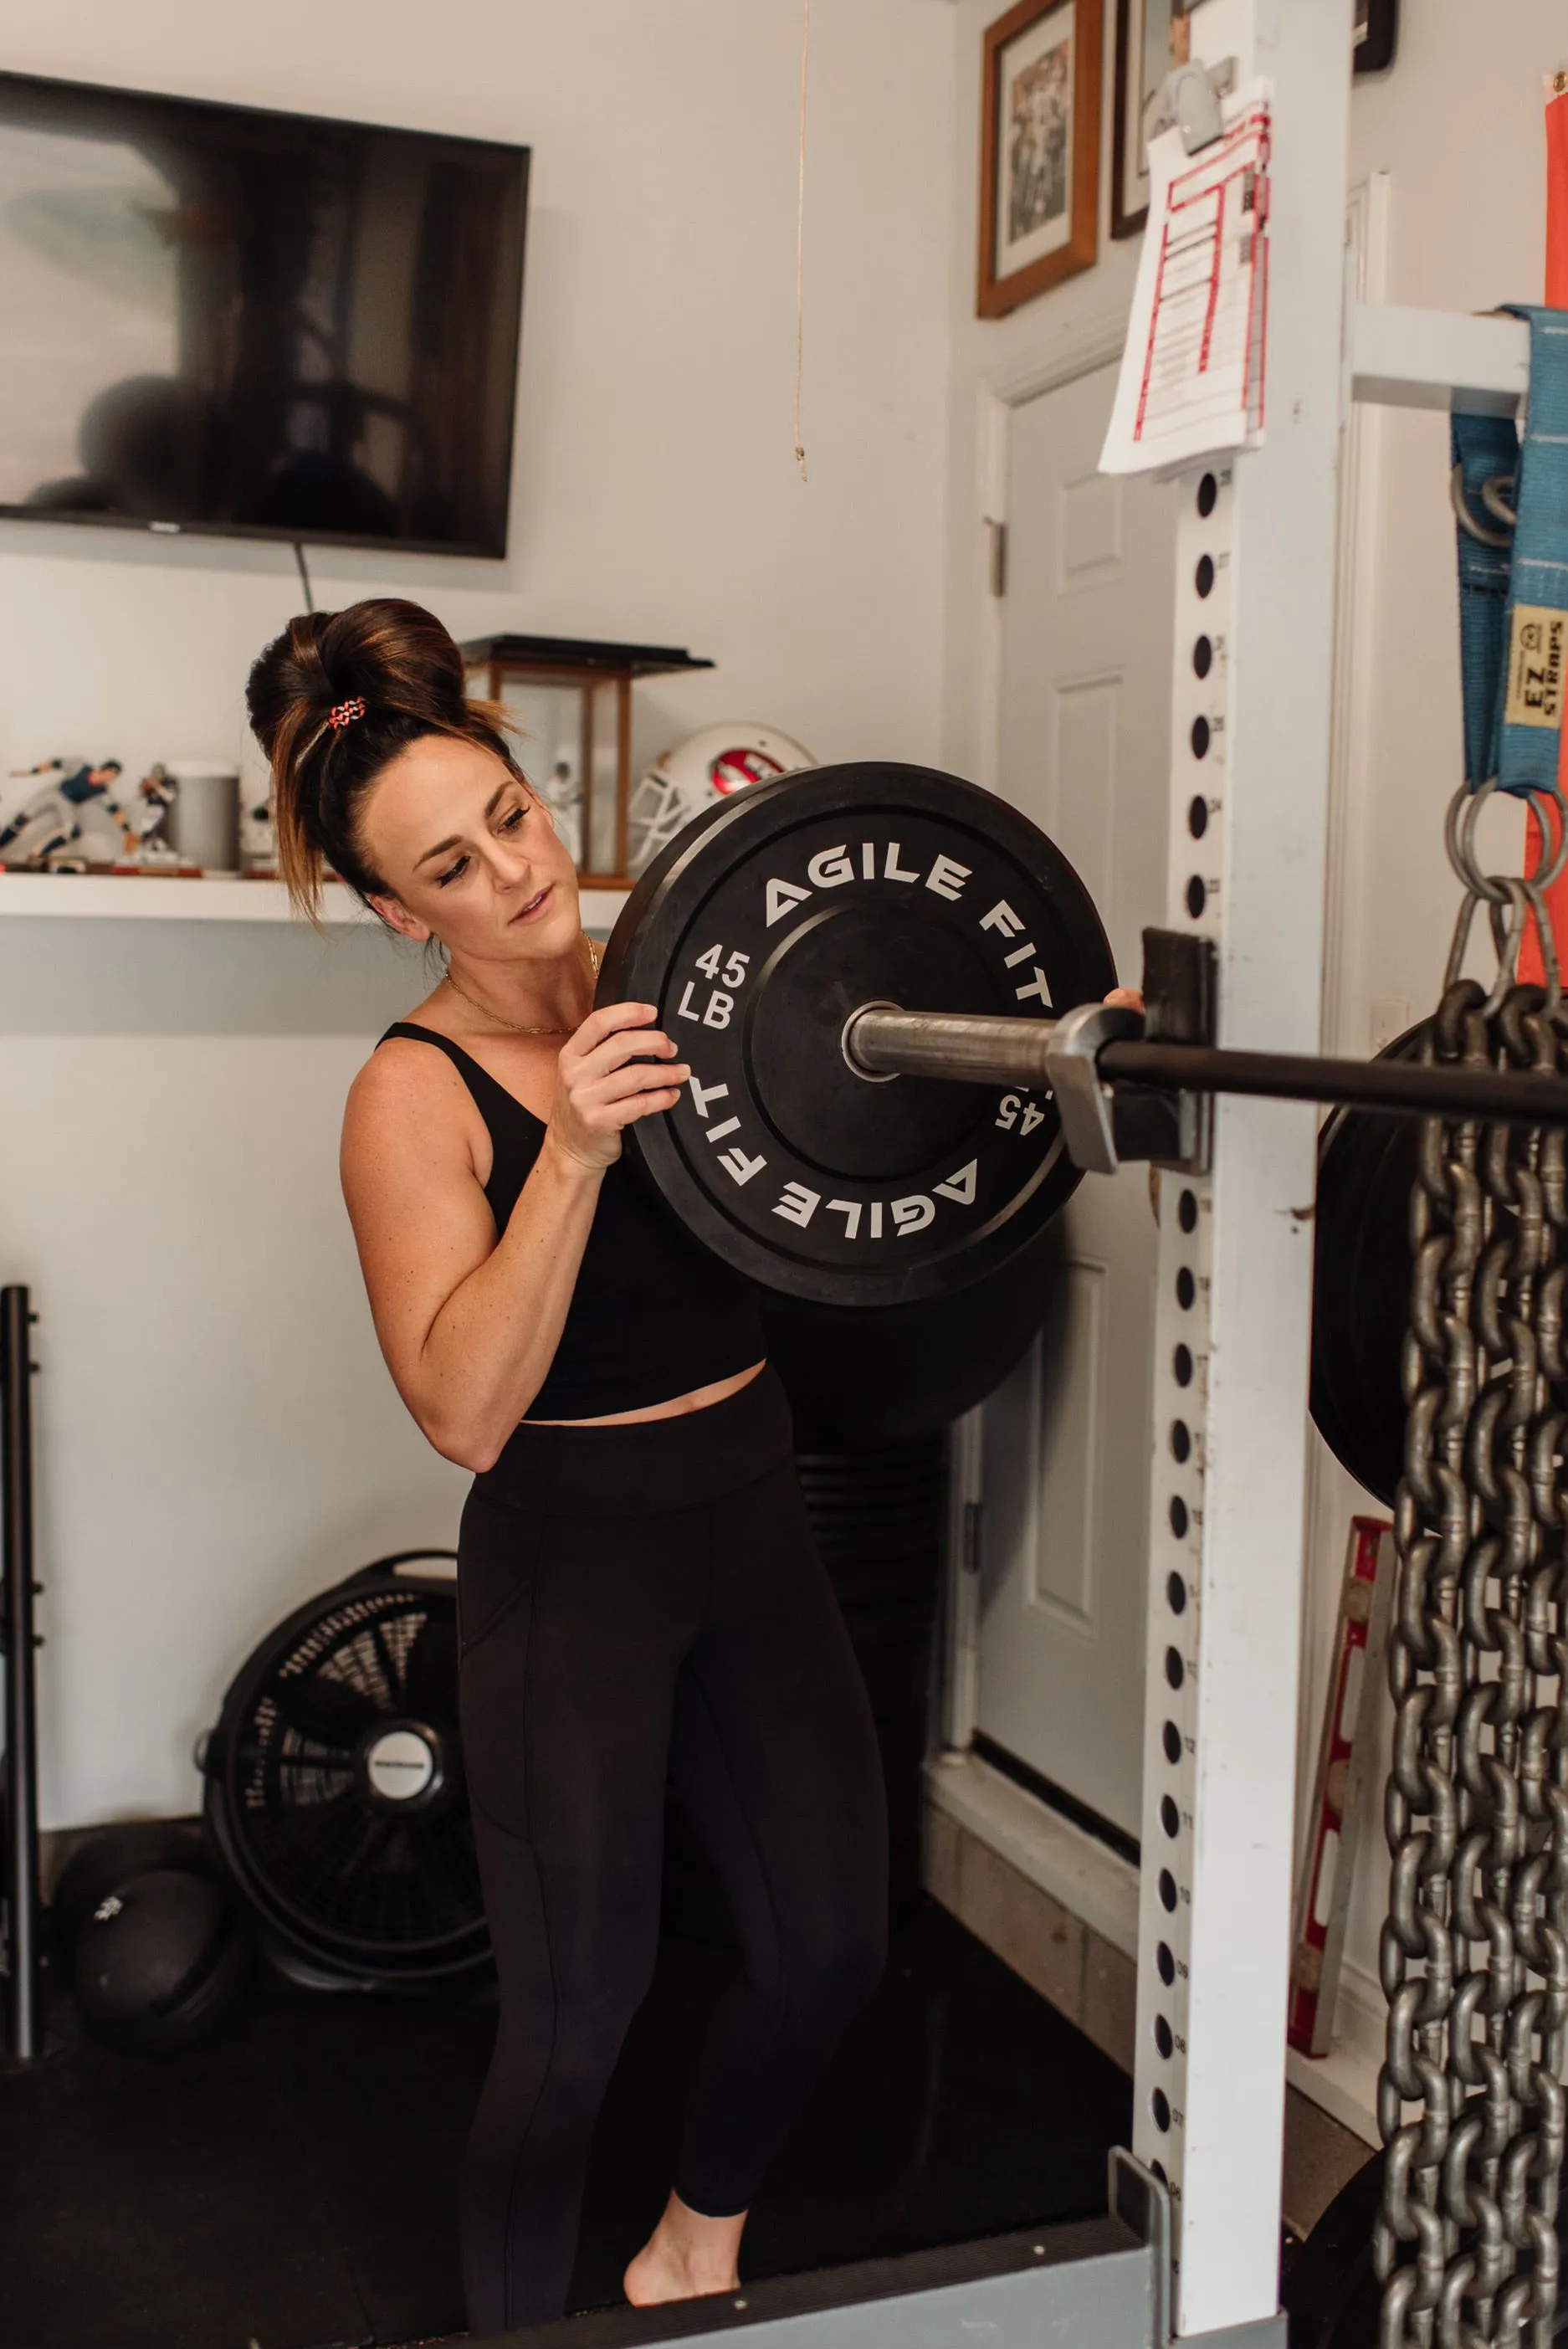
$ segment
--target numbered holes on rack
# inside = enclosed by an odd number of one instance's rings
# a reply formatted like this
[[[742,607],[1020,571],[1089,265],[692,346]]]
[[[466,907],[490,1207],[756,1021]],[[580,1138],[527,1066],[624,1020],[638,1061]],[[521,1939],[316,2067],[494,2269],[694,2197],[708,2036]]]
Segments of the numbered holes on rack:
[[[1161,2057],[1168,2061],[1174,2052],[1174,2036],[1168,2020],[1162,2015],[1158,2015],[1154,2021],[1153,2036]]]
[[[1191,747],[1194,759],[1201,761],[1206,757],[1211,746],[1212,731],[1210,721],[1204,715],[1201,714],[1194,719],[1190,734]]]
[[[1168,1944],[1161,1940],[1156,1949],[1156,1967],[1162,1983],[1167,1987],[1173,1986],[1176,1977],[1176,1967],[1174,1956]]]
[[[1206,599],[1212,591],[1215,579],[1215,567],[1212,557],[1205,553],[1199,560],[1194,572],[1194,586],[1197,595],[1202,599]]]
[[[1179,1764],[1181,1756],[1181,1734],[1176,1723],[1168,1720],[1162,1726],[1162,1745],[1167,1761],[1173,1766]]]
[[[1191,1454],[1191,1438],[1190,1431],[1184,1420],[1177,1419],[1172,1423],[1170,1433],[1170,1446],[1173,1458],[1180,1464],[1184,1464]]]
[[[1200,919],[1205,909],[1208,897],[1207,885],[1201,876],[1195,874],[1189,877],[1185,892],[1185,903],[1190,917],[1195,920]]]
[[[1157,2127],[1162,2134],[1169,2133],[1171,2120],[1171,2110],[1169,2101],[1162,2089],[1157,2088],[1153,2091],[1150,2102],[1150,2108]]]
[[[1194,643],[1192,652],[1192,665],[1194,672],[1201,680],[1207,678],[1212,667],[1213,656],[1212,639],[1206,634],[1198,636]]]
[[[1161,1799],[1161,1825],[1167,1836],[1174,1840],[1180,1830],[1180,1815],[1178,1807],[1172,1797],[1166,1795]]]
[[[1178,1304],[1183,1311],[1191,1309],[1196,1300],[1196,1283],[1194,1276],[1190,1268],[1183,1266],[1178,1269],[1175,1281],[1175,1294]]]
[[[1178,1892],[1174,1877],[1168,1868],[1160,1872],[1158,1879],[1158,1893],[1161,1904],[1168,1913],[1174,1913],[1178,1903]]]
[[[1172,1374],[1176,1382],[1180,1387],[1186,1388],[1191,1383],[1194,1371],[1193,1356],[1186,1344],[1178,1344],[1172,1353]]]
[[[1174,1691],[1179,1691],[1183,1684],[1185,1677],[1185,1666],[1180,1652],[1173,1647],[1167,1650],[1164,1661],[1164,1672],[1169,1686]]]
[[[1218,482],[1213,473],[1207,471],[1201,477],[1196,494],[1196,507],[1200,517],[1206,520],[1212,514],[1217,502],[1218,492]]]
[[[1178,1222],[1182,1232],[1190,1235],[1196,1228],[1199,1214],[1198,1201],[1195,1193],[1190,1188],[1182,1188],[1178,1206]]]
[[[1181,1574],[1173,1571],[1168,1577],[1166,1588],[1167,1601],[1172,1613],[1177,1616],[1184,1614],[1188,1601],[1188,1593],[1186,1582]]]
[[[1169,1519],[1172,1535],[1179,1540],[1184,1540],[1188,1534],[1190,1519],[1187,1505],[1181,1495],[1171,1497],[1169,1507]]]
[[[1207,800],[1199,794],[1191,800],[1187,817],[1189,833],[1194,840],[1201,839],[1205,835],[1211,817]]]

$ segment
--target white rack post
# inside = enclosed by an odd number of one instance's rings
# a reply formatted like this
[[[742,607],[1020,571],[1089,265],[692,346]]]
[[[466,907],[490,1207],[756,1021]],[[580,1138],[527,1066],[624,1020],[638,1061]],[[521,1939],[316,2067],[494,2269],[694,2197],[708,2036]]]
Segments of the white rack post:
[[[1277,2299],[1315,1168],[1315,1113],[1302,1105],[1223,1099],[1215,1104],[1212,1174],[1198,1181],[1164,1177],[1159,1248],[1134,2150],[1171,2188],[1174,2331],[1187,2336],[1273,2318]],[[1318,1049],[1330,734],[1352,0],[1202,0],[1191,20],[1193,56],[1268,81],[1273,121],[1264,442],[1233,463],[1198,470],[1179,481],[1168,925],[1212,937],[1218,954],[1220,1042],[1312,1053]]]

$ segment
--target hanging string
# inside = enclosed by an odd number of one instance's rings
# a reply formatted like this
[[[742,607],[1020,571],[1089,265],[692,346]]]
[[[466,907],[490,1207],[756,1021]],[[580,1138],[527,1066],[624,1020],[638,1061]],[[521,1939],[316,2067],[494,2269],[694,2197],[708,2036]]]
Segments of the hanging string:
[[[807,466],[801,429],[801,396],[803,349],[803,244],[806,156],[806,120],[810,0],[802,0],[802,36],[799,84],[796,312],[796,344],[794,393],[794,454],[803,483],[807,479]]]

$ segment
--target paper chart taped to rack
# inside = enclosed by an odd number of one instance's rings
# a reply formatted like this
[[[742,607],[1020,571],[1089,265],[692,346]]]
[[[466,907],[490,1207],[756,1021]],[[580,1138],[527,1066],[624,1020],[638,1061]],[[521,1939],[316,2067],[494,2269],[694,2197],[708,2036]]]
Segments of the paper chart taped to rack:
[[[1264,430],[1266,378],[1270,119],[1265,88],[1261,83],[1225,105],[1226,127],[1218,140],[1189,156],[1177,129],[1163,133],[1150,145],[1150,202],[1117,396],[1100,461],[1102,472],[1127,473],[1171,471],[1258,441]]]

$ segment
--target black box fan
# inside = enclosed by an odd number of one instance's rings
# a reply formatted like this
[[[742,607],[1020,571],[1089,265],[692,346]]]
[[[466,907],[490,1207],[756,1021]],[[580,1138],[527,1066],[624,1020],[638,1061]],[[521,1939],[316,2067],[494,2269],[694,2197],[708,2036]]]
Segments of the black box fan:
[[[205,1824],[214,1853],[238,1893],[260,1920],[268,1953],[287,1976],[315,1987],[387,1990],[459,1985],[490,1971],[490,1949],[463,1778],[458,1717],[457,1589],[451,1574],[427,1570],[453,1553],[420,1549],[377,1561],[296,1610],[263,1641],[234,1678],[202,1755]]]

